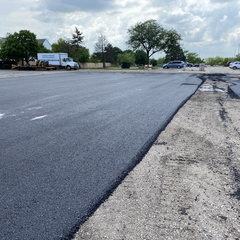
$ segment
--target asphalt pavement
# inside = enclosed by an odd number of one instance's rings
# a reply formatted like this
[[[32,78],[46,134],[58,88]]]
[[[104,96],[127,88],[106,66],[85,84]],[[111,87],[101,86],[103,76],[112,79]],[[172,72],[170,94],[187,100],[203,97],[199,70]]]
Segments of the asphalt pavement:
[[[1,194],[0,203],[0,239],[62,239],[71,237],[78,227],[108,196],[141,159],[149,149],[154,141],[179,109],[198,88],[202,81],[197,74],[154,74],[90,72],[76,72],[61,74],[56,73],[0,79],[0,122],[1,126],[0,145],[0,190]]]

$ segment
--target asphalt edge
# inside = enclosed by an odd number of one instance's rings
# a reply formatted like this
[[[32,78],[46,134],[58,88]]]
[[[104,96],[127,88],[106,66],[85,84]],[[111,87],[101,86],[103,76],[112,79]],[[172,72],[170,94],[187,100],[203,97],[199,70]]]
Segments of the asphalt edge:
[[[235,92],[232,87],[234,86],[228,86],[228,96],[233,99],[240,99],[239,95],[235,93]]]
[[[164,126],[157,130],[146,142],[134,158],[133,158],[131,163],[126,170],[122,172],[121,176],[117,178],[115,182],[110,186],[108,191],[99,199],[98,203],[94,204],[92,207],[84,217],[80,218],[78,222],[72,227],[68,233],[62,235],[66,235],[62,237],[61,240],[73,240],[81,225],[89,219],[99,207],[102,204],[112,195],[115,190],[123,181],[126,177],[143,159],[155,142],[160,134],[160,133],[164,131],[168,125],[170,123],[177,113],[185,104],[198,90],[201,85],[205,82],[207,78],[203,76],[202,75],[206,75],[201,73],[201,77],[200,75],[196,76],[202,81],[193,93],[186,98],[173,113]]]

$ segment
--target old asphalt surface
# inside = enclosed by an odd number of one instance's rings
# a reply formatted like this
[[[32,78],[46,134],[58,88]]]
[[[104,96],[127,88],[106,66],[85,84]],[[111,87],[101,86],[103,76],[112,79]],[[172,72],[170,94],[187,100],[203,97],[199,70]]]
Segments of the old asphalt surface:
[[[194,69],[186,71],[191,73],[202,74],[203,84],[199,89],[179,111],[158,138],[144,158],[122,182],[108,199],[96,210],[94,214],[81,225],[77,233],[72,237],[76,240],[85,239],[109,239],[113,240],[146,239],[214,239],[218,240],[225,239],[240,239],[240,145],[240,99],[237,100],[239,88],[234,88],[233,83],[238,83],[238,72],[224,68],[208,68],[204,74]],[[16,77],[20,74],[29,74],[27,73],[19,73],[8,71],[0,71],[0,77]],[[228,98],[229,93],[235,98]],[[176,74],[182,72],[175,70]]]

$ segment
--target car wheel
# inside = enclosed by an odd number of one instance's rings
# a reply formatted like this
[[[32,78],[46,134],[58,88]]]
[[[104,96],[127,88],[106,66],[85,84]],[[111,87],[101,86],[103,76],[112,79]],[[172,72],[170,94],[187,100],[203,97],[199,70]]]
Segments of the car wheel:
[[[65,68],[68,70],[71,70],[71,67],[69,65]]]
[[[180,69],[182,67],[178,65],[178,67],[176,68]]]
[[[238,68],[235,66],[234,65],[233,70],[236,70]]]
[[[165,66],[164,69],[167,69],[169,67]]]

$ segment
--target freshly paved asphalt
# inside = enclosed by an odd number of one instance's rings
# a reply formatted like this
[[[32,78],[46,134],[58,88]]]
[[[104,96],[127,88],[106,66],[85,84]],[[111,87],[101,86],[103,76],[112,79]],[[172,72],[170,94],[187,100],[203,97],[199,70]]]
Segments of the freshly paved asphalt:
[[[228,91],[229,89],[229,95],[230,93],[231,97],[235,98],[240,99],[240,84],[239,80],[231,80],[231,78],[228,78],[227,81],[232,83],[234,85],[230,86],[229,85]]]
[[[76,226],[88,216],[97,206],[117,185],[126,174],[139,162],[159,133],[171,119],[180,106],[195,92],[201,82],[197,75],[185,74],[142,74],[120,73],[83,73],[75,73],[0,79],[0,225],[0,239],[42,239],[68,239]]]

